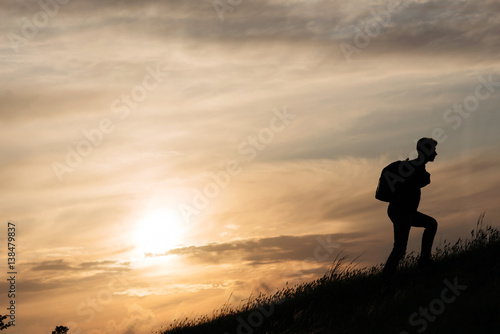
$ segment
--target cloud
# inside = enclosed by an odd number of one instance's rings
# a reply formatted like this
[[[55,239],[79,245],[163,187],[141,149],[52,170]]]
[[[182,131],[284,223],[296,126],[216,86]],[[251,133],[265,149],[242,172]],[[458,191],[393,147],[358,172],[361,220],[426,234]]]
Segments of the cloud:
[[[252,59],[254,66],[270,54],[265,50],[293,50],[295,57],[286,59],[292,61],[318,47],[329,50],[328,58],[340,60],[344,57],[339,48],[341,42],[354,43],[355,32],[351,29],[354,24],[363,28],[363,22],[372,18],[371,11],[383,11],[389,2],[376,3],[361,1],[348,5],[338,1],[318,1],[288,5],[286,1],[259,1],[242,3],[221,22],[210,2],[182,3],[175,1],[146,1],[138,3],[131,1],[110,2],[80,1],[76,0],[61,8],[60,12],[29,44],[48,45],[61,44],[78,48],[82,40],[86,41],[87,54],[100,48],[97,58],[86,59],[74,54],[78,61],[65,64],[64,68],[72,67],[78,76],[104,76],[103,71],[117,66],[121,62],[131,64],[130,58],[115,51],[126,49],[134,54],[138,50],[128,47],[123,41],[163,51],[155,53],[164,58],[166,49],[157,47],[159,42],[169,43],[175,49],[181,42],[192,56],[198,55],[190,65],[191,69],[213,65],[215,60],[221,65],[238,61],[239,52],[228,58],[226,53],[243,49],[262,56]],[[495,32],[500,24],[494,15],[497,4],[493,1],[483,0],[473,4],[461,2],[410,1],[408,6],[399,13],[392,14],[389,24],[373,37],[367,49],[362,52],[372,56],[398,54],[409,56],[425,53],[430,57],[457,56],[486,53],[491,56],[498,49],[500,40]],[[29,16],[36,9],[14,3],[10,9],[11,13],[8,17],[11,30],[19,33],[21,29],[21,16]],[[45,77],[61,65],[42,62],[47,69],[43,72]],[[107,45],[99,38],[94,37],[97,32],[102,36],[107,36]],[[224,57],[211,53],[215,45]],[[129,70],[130,65],[122,68],[121,72]],[[48,54],[61,51],[45,50]],[[72,54],[71,47],[63,51]],[[30,57],[30,59],[45,59],[40,57]],[[196,52],[200,48],[205,52]]]
[[[73,271],[98,271],[102,270],[107,271],[117,271],[128,270],[127,265],[128,267],[129,263],[120,263],[117,261],[108,261],[110,260],[99,261],[85,262],[73,265],[62,259],[57,260],[50,260],[33,263],[28,262],[24,265],[31,266],[30,270],[37,271],[62,271],[66,272]]]
[[[343,245],[340,241],[348,243],[348,239],[359,238],[359,235],[339,234],[337,235],[316,235],[294,236],[282,236],[270,238],[264,238],[252,240],[237,240],[232,242],[208,244],[208,245],[184,247],[171,250],[162,255],[179,255],[187,257],[190,261],[209,264],[244,261],[250,265],[262,265],[285,261],[301,261],[308,257],[313,257],[318,251],[322,255],[339,251],[338,249]]]
[[[60,270],[64,271],[75,270],[70,265],[64,262],[64,260],[54,260],[52,261],[47,261],[43,263],[36,264],[36,265],[32,267],[32,270],[36,271],[55,270]]]
[[[23,280],[19,283],[22,291],[36,299],[39,294],[47,293],[50,291],[64,291],[69,288],[73,288],[79,290],[93,284],[99,286],[105,282],[109,281],[111,277],[119,276],[131,272],[130,263],[121,263],[117,261],[111,261],[107,260],[77,263],[73,261],[65,259],[57,260],[45,260],[34,262],[25,262],[22,264],[24,269],[33,274],[35,278],[28,278]],[[1,283],[2,287],[8,284]]]

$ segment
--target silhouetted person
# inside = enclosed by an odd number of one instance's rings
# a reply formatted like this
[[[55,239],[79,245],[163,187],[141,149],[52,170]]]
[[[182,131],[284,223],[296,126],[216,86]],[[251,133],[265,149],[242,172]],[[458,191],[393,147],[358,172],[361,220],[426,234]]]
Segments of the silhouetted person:
[[[421,189],[430,183],[430,174],[426,171],[425,166],[427,162],[432,162],[437,155],[436,151],[437,141],[431,138],[423,138],[418,141],[417,145],[418,157],[413,160],[406,159],[405,161],[394,163],[397,168],[397,172],[387,179],[392,183],[391,185],[393,194],[390,198],[387,212],[389,217],[393,224],[394,232],[394,244],[393,249],[384,267],[382,275],[385,279],[390,279],[396,270],[398,264],[405,254],[410,230],[411,226],[420,227],[425,228],[423,235],[421,249],[421,254],[418,262],[421,267],[426,267],[432,264],[431,255],[432,244],[437,230],[437,223],[435,219],[418,211],[421,195]]]

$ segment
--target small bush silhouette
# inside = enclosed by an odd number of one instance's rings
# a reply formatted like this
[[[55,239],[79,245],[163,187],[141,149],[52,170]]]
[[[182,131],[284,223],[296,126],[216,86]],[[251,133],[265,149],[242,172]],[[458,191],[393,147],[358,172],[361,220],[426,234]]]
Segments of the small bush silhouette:
[[[5,316],[0,315],[0,330],[3,330],[11,326],[11,324],[9,323],[5,324],[4,321],[8,316],[4,315]]]
[[[57,326],[53,332],[52,330],[52,334],[67,334],[69,330],[69,328],[65,326]]]

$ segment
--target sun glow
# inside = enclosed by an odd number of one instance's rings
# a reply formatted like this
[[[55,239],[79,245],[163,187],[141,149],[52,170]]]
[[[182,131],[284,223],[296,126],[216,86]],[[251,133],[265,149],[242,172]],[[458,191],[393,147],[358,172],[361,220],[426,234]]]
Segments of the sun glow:
[[[162,209],[148,212],[138,223],[135,238],[137,249],[142,253],[162,254],[175,247],[181,244],[183,236],[185,232],[183,221],[179,214],[174,209]]]

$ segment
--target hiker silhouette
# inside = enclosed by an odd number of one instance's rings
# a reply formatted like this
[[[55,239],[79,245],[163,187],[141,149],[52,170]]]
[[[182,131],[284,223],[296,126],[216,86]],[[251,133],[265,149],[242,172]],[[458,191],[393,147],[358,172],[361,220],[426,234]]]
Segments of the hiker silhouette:
[[[424,268],[432,265],[431,254],[432,245],[437,229],[437,221],[433,218],[418,211],[421,195],[421,189],[430,183],[430,175],[425,168],[426,163],[434,161],[437,155],[436,151],[437,141],[431,138],[421,138],[417,143],[418,158],[415,159],[395,162],[383,169],[377,192],[376,198],[389,202],[387,213],[393,224],[394,234],[394,243],[393,248],[382,271],[382,277],[387,280],[392,277],[400,261],[405,255],[410,230],[412,226],[425,228],[422,239],[421,254],[418,262],[419,266]],[[386,189],[390,189],[390,194],[384,195],[379,194]]]

